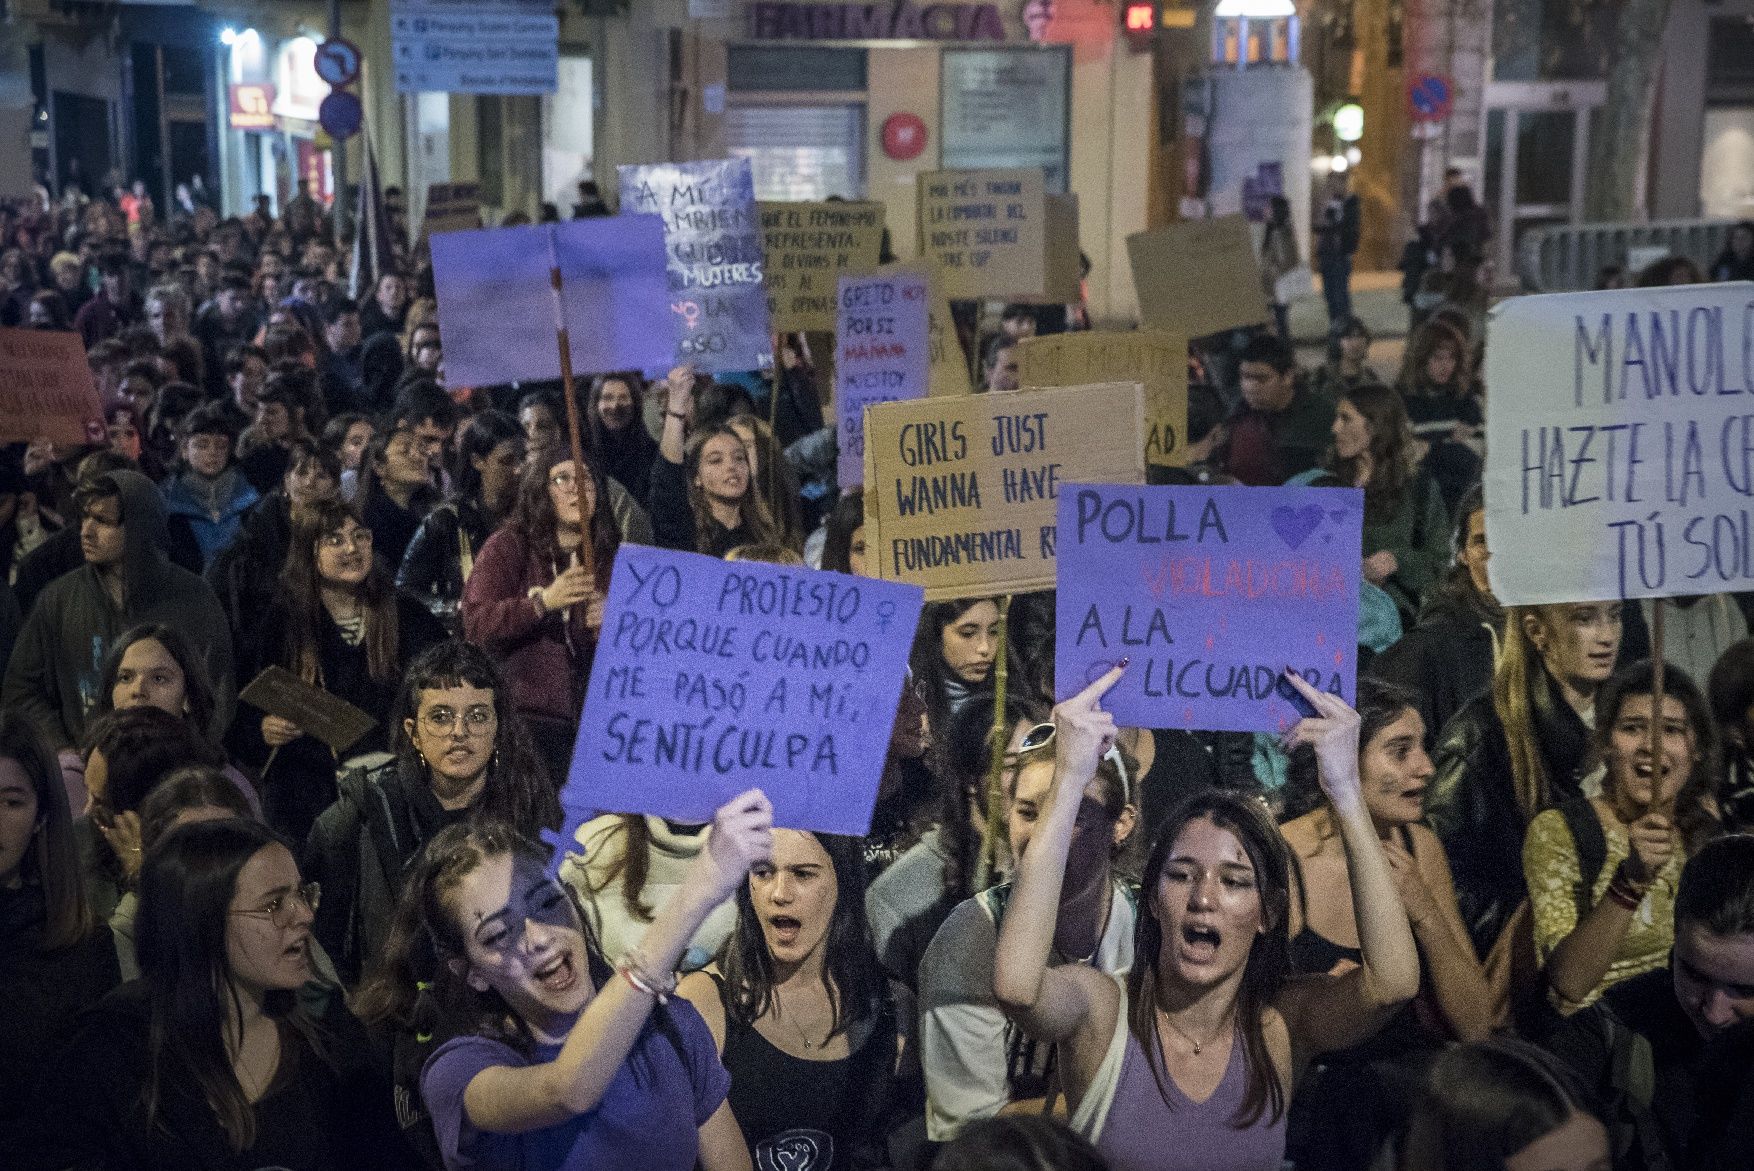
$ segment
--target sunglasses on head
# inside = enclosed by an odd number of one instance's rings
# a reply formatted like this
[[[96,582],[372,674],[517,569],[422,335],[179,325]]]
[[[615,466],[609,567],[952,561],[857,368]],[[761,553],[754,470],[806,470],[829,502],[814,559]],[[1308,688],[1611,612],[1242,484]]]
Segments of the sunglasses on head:
[[[1006,754],[1013,760],[1023,755],[1045,749],[1053,744],[1057,731],[1056,724],[1045,721],[1033,725],[1023,736],[1015,750]],[[1120,777],[1124,804],[1132,804],[1131,780],[1118,747],[1112,745],[1103,758],[1113,764]]]

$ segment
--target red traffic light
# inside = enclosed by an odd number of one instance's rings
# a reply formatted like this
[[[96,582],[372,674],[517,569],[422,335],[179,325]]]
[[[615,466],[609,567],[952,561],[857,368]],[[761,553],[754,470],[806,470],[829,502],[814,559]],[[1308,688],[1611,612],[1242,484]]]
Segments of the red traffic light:
[[[1123,13],[1123,27],[1128,33],[1138,35],[1148,35],[1155,31],[1156,23],[1156,4],[1148,2],[1135,2],[1126,4]]]

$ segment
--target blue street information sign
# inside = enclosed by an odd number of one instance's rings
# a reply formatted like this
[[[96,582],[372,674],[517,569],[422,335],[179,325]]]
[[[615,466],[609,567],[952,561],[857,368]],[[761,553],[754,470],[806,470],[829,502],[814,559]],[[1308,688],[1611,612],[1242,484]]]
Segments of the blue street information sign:
[[[351,91],[335,90],[325,97],[319,107],[319,124],[333,139],[340,140],[350,137],[359,131],[363,123],[364,111],[360,98]]]
[[[314,57],[314,68],[319,78],[332,87],[347,86],[359,77],[361,61],[361,51],[350,41],[340,38],[331,38],[320,45]]]
[[[459,93],[533,95],[554,93],[558,86],[558,24],[552,0],[393,0],[391,7],[392,64],[398,93],[435,91]]]

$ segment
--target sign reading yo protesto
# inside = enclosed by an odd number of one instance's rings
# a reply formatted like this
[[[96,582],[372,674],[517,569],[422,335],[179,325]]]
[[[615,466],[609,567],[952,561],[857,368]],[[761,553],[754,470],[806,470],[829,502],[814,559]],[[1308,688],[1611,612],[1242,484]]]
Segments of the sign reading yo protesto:
[[[868,555],[880,578],[918,583],[933,600],[1052,588],[1055,574],[1055,501],[1064,482],[1075,480],[1141,484],[1144,478],[1142,389],[1136,382],[894,402],[871,407],[865,411],[865,521]]]
[[[1067,699],[1127,656],[1131,665],[1103,702],[1122,726],[1235,731],[1281,731],[1298,717],[1276,684],[1289,665],[1316,687],[1354,701],[1363,501],[1361,490],[1340,488],[1150,487],[1073,483],[1061,486],[1058,517],[1059,566],[1055,642],[1056,698]]]
[[[1484,479],[1490,582],[1499,602],[1516,605],[1745,591],[1754,585],[1754,282],[1515,297],[1496,307],[1489,321],[1486,378],[1493,388]]]
[[[652,814],[698,824],[739,791],[758,786],[772,799],[778,826],[849,835],[866,834],[904,680],[908,650],[923,600],[918,588],[820,571],[743,562],[730,563],[699,555],[623,544],[617,556],[568,783],[561,794],[568,821],[558,839],[569,842],[578,823],[595,811]]]

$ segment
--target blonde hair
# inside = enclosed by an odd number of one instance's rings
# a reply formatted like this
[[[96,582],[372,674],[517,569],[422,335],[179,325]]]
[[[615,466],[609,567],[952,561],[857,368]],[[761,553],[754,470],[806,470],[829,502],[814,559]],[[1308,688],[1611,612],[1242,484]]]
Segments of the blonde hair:
[[[1525,619],[1532,618],[1543,626],[1548,625],[1547,606],[1507,607],[1503,647],[1493,678],[1490,691],[1494,707],[1504,728],[1511,767],[1513,790],[1525,824],[1550,803],[1550,779],[1540,747],[1536,708],[1553,701],[1552,690],[1542,656],[1525,628]]]

